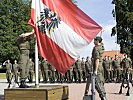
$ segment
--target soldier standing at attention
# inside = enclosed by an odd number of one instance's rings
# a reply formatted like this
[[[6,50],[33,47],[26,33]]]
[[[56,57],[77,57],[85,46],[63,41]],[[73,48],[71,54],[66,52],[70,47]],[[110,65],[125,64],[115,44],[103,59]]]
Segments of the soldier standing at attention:
[[[89,58],[90,57],[87,57],[85,63],[85,68],[86,78],[90,78],[91,76],[90,77],[91,67],[91,62]]]
[[[71,83],[73,82],[73,69],[74,63],[69,69],[67,73],[68,73],[68,82]]]
[[[30,41],[28,36],[34,34],[34,30],[31,31],[33,32],[26,33],[25,34],[23,30],[20,30],[18,33],[19,36],[17,41],[19,50],[20,50],[19,66],[20,68],[20,86],[18,87],[23,88],[28,88],[29,87],[28,84],[27,86],[25,82],[28,77],[28,73],[30,72],[27,72],[27,69],[29,69],[28,66],[29,68],[28,64],[29,60],[29,52],[30,46],[29,41]]]
[[[76,66],[76,61],[73,65],[73,75],[75,83],[77,83],[78,79],[78,72]]]
[[[102,100],[104,100],[104,97],[106,97],[106,93],[104,87],[104,79],[103,74],[102,59],[102,55],[104,50],[103,43],[100,42],[102,42],[102,38],[98,36],[94,39],[94,41],[95,47],[93,48],[92,55],[92,59],[94,72],[98,81],[98,82],[100,86],[99,85],[100,89],[100,91],[97,85],[95,86],[97,91],[98,92],[101,99]]]
[[[78,82],[81,83],[82,71],[80,58],[79,60],[79,57],[75,63],[76,69],[77,69],[77,73],[75,74],[79,74],[75,76],[78,76]]]
[[[50,76],[50,83],[55,83],[55,71],[56,69],[50,64],[49,64]]]
[[[126,85],[127,91],[126,96],[130,96],[129,90],[130,92],[130,87],[129,82],[130,84],[130,80],[129,76],[130,72],[129,73],[131,66],[131,62],[130,57],[129,59],[125,53],[124,58],[121,63],[122,65],[123,70],[122,75],[123,73],[122,82],[119,93],[121,94],[122,92],[122,87],[124,87],[125,81],[126,79],[126,81],[127,87]]]
[[[105,75],[106,77],[105,78],[107,79],[105,79],[107,83],[110,81],[110,62],[108,57],[106,56],[104,61],[103,62],[103,66],[105,69]]]
[[[13,68],[13,72],[15,76],[15,82],[18,83],[18,71],[19,67],[17,63],[17,60],[14,60]]]
[[[12,63],[11,65],[10,60],[8,60],[4,62],[3,65],[6,65],[6,78],[8,83],[12,82],[11,81],[11,77],[12,67]]]
[[[84,57],[82,57],[81,65],[82,69],[82,76],[84,83],[86,81],[86,77],[85,68],[85,64]]]
[[[115,59],[113,60],[112,65],[114,69],[114,77],[116,77],[116,82],[120,82],[120,61],[118,59],[118,55],[115,55]]]
[[[42,74],[43,80],[46,84],[48,81],[48,74],[49,68],[48,70],[49,62],[48,64],[47,60],[43,59],[42,64]]]
[[[34,64],[31,58],[29,60],[29,77],[28,75],[29,82],[33,82],[34,69]]]
[[[131,63],[130,57],[129,59],[125,53],[124,58],[121,63],[123,70],[122,74],[124,75],[122,76],[126,76],[128,72],[129,74],[130,72],[130,70],[132,62]],[[123,79],[125,77],[122,77],[122,81]]]

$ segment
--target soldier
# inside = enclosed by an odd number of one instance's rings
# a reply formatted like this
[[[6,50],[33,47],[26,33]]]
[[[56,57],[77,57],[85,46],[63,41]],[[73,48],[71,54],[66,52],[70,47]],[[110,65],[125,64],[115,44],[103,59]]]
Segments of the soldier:
[[[130,95],[129,92],[130,87],[129,86],[130,78],[129,80],[129,75],[130,71],[129,73],[131,66],[131,60],[127,57],[126,53],[124,56],[124,60],[123,58],[121,65],[122,63],[123,73],[122,71],[123,77],[122,78],[122,82],[119,93],[122,93],[122,87],[124,87],[125,79],[126,81],[127,87],[128,89],[126,95],[129,96]]]
[[[85,63],[85,68],[86,78],[90,78],[91,66],[91,62],[89,58],[90,57],[87,57]]]
[[[78,73],[77,75],[78,72],[75,64],[76,62],[73,64],[73,73],[75,84],[78,80]]]
[[[58,70],[54,71],[56,72],[56,76],[57,82],[58,82],[62,83],[64,78],[64,77],[60,72],[59,74]]]
[[[73,82],[73,67],[74,63],[69,69],[67,73],[68,73],[68,82],[71,83]]]
[[[116,77],[116,82],[120,82],[120,61],[118,59],[118,55],[115,55],[115,59],[113,60],[112,64],[114,71],[114,77]]]
[[[103,66],[105,70],[105,77],[106,75],[105,79],[107,83],[110,82],[110,60],[108,55],[108,57],[106,56],[104,61],[103,62]]]
[[[85,64],[84,57],[82,57],[81,65],[82,71],[82,76],[84,83],[86,81],[86,77],[85,68]]]
[[[34,64],[32,60],[33,59],[29,59],[29,77],[28,75],[29,82],[33,82],[34,69]]]
[[[48,73],[49,69],[48,68],[49,64],[48,64],[47,60],[43,59],[42,64],[42,74],[43,80],[46,84],[48,81]]]
[[[27,88],[30,86],[26,85],[26,83],[25,82],[28,77],[28,72],[29,74],[28,68],[29,70],[28,66],[29,68],[28,64],[29,60],[29,52],[30,46],[29,41],[30,41],[28,36],[34,34],[34,30],[31,31],[33,32],[28,33],[24,33],[23,29],[22,31],[21,29],[18,33],[19,36],[17,40],[19,51],[20,49],[20,57],[19,61],[20,73],[20,86],[18,87],[23,88]]]
[[[49,70],[50,74],[50,82],[53,83],[55,82],[55,70],[56,70],[53,66],[49,64],[49,68],[50,72]]]
[[[13,68],[13,72],[15,76],[15,82],[18,83],[18,71],[19,67],[17,63],[17,60],[14,60]]]
[[[105,100],[103,99],[106,98],[106,93],[104,87],[104,80],[103,73],[102,60],[102,56],[104,48],[102,43],[100,42],[102,42],[102,38],[98,36],[94,39],[95,48],[94,46],[92,53],[92,58],[94,73],[96,74],[97,82],[99,85],[98,87],[96,83],[96,89],[98,92],[101,99],[101,100]],[[99,86],[100,88],[101,89],[98,88]]]
[[[12,67],[12,63],[11,65],[10,60],[8,60],[4,62],[3,65],[6,65],[6,78],[8,83],[12,82],[11,81],[11,77]]]
[[[119,57],[120,61],[120,83],[122,81],[123,73],[122,74],[123,70],[122,63],[122,59],[123,58]]]
[[[78,82],[81,83],[82,71],[80,58],[79,60],[79,57],[75,63],[76,69],[77,69],[77,73],[75,74],[79,74],[75,76],[78,76]]]
[[[106,70],[104,66],[104,62],[107,57],[108,56],[104,56],[102,63],[103,62],[102,64],[104,71],[103,75],[105,79],[107,78],[106,74]]]
[[[112,83],[114,80],[114,75],[113,77],[114,71],[112,64],[113,60],[113,57],[111,57],[110,62],[110,78]]]
[[[68,70],[63,76],[63,82],[68,82]]]

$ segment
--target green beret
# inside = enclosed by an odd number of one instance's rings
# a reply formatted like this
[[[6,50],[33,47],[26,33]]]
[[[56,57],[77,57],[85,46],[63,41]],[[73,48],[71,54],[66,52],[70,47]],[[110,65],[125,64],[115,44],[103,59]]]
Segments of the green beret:
[[[24,30],[20,30],[16,33],[19,35],[20,35],[25,32],[24,31]]]
[[[99,36],[97,36],[97,38],[96,36],[94,40],[96,40],[100,42],[102,41],[102,38]]]

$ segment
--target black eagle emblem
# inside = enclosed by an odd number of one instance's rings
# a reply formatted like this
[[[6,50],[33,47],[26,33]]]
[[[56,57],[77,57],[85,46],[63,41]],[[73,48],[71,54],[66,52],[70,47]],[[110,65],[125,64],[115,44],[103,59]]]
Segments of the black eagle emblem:
[[[58,28],[58,24],[59,26],[61,19],[60,21],[60,17],[58,17],[56,13],[51,11],[50,9],[46,8],[42,10],[44,11],[42,12],[40,12],[40,17],[38,21],[37,20],[38,26],[38,27],[42,33],[46,33],[46,29],[50,35],[50,33],[52,30],[53,32],[55,28]]]

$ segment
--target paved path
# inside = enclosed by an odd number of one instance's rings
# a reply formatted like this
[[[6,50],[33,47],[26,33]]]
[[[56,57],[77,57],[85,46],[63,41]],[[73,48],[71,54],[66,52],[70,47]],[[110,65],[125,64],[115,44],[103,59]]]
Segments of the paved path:
[[[119,92],[120,84],[116,83],[118,84],[113,83],[109,83],[107,84],[106,82],[105,87],[107,94],[107,100],[133,100],[133,89],[131,86],[131,92],[130,90],[131,95],[129,96],[130,97],[126,96],[126,89],[123,89],[123,94],[119,95],[118,92]],[[68,85],[69,87],[69,100],[82,100],[84,94],[85,86],[87,84],[83,83],[80,84],[76,83],[68,84],[64,83],[66,84],[61,84],[55,83],[54,85]],[[0,79],[0,100],[4,100],[4,88],[5,90],[8,86],[8,82],[7,84],[6,80]],[[96,93],[96,100],[100,100],[100,99],[97,92]],[[47,85],[52,85],[54,84],[48,84],[50,83],[46,84]],[[34,83],[30,84],[28,85],[34,85]],[[39,84],[41,85],[43,84],[44,86],[44,83]]]

